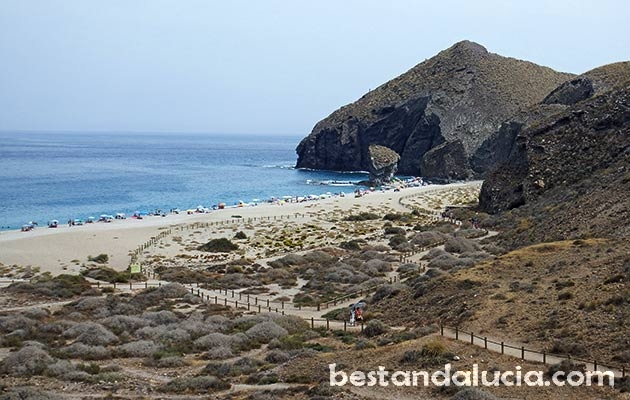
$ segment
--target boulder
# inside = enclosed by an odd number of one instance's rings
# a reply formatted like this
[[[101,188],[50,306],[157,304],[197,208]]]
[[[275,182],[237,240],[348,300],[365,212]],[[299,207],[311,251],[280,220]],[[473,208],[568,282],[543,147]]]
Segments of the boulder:
[[[369,162],[368,166],[370,185],[376,186],[380,186],[383,184],[390,183],[397,170],[397,166],[400,156],[394,151],[388,147],[377,145],[371,145],[368,149]]]

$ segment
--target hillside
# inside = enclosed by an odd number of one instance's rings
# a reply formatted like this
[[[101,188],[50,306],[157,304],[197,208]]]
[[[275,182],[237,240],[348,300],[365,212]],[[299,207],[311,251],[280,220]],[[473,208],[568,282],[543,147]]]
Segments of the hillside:
[[[572,76],[527,62],[490,53],[479,44],[462,41],[365,95],[355,102],[341,108],[317,124],[309,135],[297,147],[298,158],[297,167],[333,170],[367,170],[367,150],[369,145],[376,144],[388,147],[402,156],[398,166],[399,173],[451,179],[461,179],[469,177],[468,159],[491,133],[495,132],[502,122],[518,112],[542,101],[552,90]]]
[[[630,174],[629,166],[630,150],[630,63],[622,63],[626,71],[625,80],[611,85],[609,89],[578,102],[553,115],[534,122],[531,126],[516,136],[507,161],[488,174],[480,195],[481,210],[493,213],[515,209],[513,213],[523,218],[533,217],[537,223],[527,234],[534,237],[532,242],[578,237],[607,236],[628,236],[628,227],[617,222],[628,218]],[[619,72],[619,65],[613,64],[610,69]],[[597,73],[602,74],[601,68]]]
[[[396,295],[379,302],[375,311],[387,316],[387,323],[411,326],[439,323],[474,331],[482,335],[524,344],[526,347],[619,365],[630,363],[628,322],[630,318],[630,229],[627,222],[630,217],[630,63],[618,63],[602,67],[575,78],[550,93],[541,104],[520,115],[521,121],[504,124],[505,133],[512,129],[513,143],[507,150],[507,160],[490,172],[481,189],[479,213],[480,226],[500,232],[460,254],[429,253],[423,263],[433,268],[430,272],[406,283]],[[481,249],[499,256],[481,259],[476,255]],[[411,314],[399,308],[400,303],[420,312]],[[475,262],[453,264],[458,260],[476,258]],[[440,258],[451,262],[440,267]]]
[[[630,322],[630,248],[627,241],[601,240],[592,239],[581,241],[562,241],[526,247],[454,272],[429,279],[422,277],[410,282],[398,295],[380,302],[376,311],[388,317],[386,321],[392,325],[417,326],[442,323],[448,326],[457,326],[480,335],[511,342],[525,344],[527,348],[606,362],[610,365],[626,365],[630,363],[628,322]],[[409,308],[418,311],[409,314]]]

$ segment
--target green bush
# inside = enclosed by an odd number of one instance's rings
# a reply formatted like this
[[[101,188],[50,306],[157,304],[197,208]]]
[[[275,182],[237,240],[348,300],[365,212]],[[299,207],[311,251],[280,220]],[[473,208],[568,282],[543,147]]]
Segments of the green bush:
[[[380,218],[377,214],[368,212],[362,212],[358,214],[353,214],[343,218],[347,221],[360,221],[375,220]]]
[[[222,252],[227,253],[238,249],[238,245],[234,244],[229,240],[225,238],[220,238],[218,239],[213,239],[202,245],[197,248],[197,250],[209,252]]]
[[[387,235],[404,235],[406,234],[406,230],[404,228],[400,227],[387,227],[384,229],[384,233]]]

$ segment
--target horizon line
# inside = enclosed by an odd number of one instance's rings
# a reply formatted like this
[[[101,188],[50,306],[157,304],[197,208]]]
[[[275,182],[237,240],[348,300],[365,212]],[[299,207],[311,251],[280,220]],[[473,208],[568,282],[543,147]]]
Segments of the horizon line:
[[[227,136],[231,135],[240,136],[269,136],[300,137],[304,137],[304,134],[290,133],[238,132],[223,132],[201,131],[188,131],[166,130],[101,130],[89,129],[85,130],[69,129],[68,130],[64,129],[40,130],[34,129],[0,129],[0,134],[9,133],[56,133],[79,134],[101,134],[105,133],[112,134],[180,134],[203,135],[217,135]]]

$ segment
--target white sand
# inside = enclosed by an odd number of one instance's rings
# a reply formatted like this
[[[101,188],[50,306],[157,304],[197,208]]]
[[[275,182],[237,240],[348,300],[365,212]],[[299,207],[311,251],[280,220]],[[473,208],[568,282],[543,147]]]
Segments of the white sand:
[[[165,217],[153,216],[139,220],[133,219],[119,220],[109,223],[97,223],[70,227],[63,225],[56,228],[39,227],[29,232],[14,231],[0,232],[0,262],[6,266],[16,265],[22,267],[27,266],[38,267],[42,272],[48,271],[54,274],[79,272],[81,263],[86,263],[88,257],[104,253],[109,255],[109,266],[119,270],[127,269],[130,259],[130,252],[168,227],[191,223],[230,220],[232,215],[240,215],[245,219],[300,214],[312,214],[317,211],[335,208],[342,211],[352,210],[356,212],[373,207],[387,206],[395,210],[408,211],[398,203],[401,197],[420,195],[431,192],[439,193],[457,188],[479,186],[479,181],[458,184],[405,188],[400,191],[374,192],[359,198],[351,195],[301,203],[287,203],[283,205],[262,204],[258,206],[218,210],[205,214],[170,214]]]

